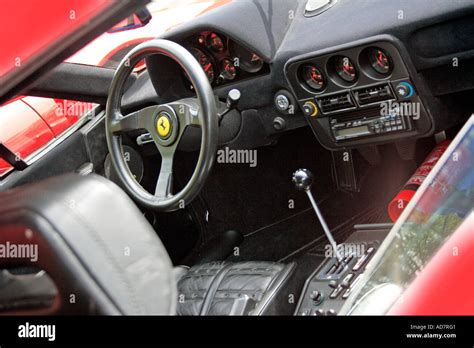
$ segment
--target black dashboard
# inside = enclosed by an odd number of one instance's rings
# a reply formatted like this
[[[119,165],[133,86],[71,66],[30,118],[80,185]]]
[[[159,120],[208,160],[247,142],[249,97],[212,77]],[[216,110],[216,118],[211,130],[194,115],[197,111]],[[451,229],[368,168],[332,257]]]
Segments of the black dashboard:
[[[474,94],[474,2],[467,0],[452,1],[444,0],[380,0],[360,1],[338,0],[334,6],[316,16],[305,17],[305,0],[290,1],[282,0],[232,1],[159,36],[180,43],[193,53],[207,73],[217,97],[224,101],[230,88],[238,88],[242,95],[239,108],[242,112],[242,124],[239,136],[248,135],[237,141],[250,147],[271,142],[272,138],[292,129],[310,125],[317,139],[324,147],[333,150],[396,142],[424,137],[460,124],[473,112],[468,101]],[[187,79],[179,69],[163,58],[154,56],[147,58],[148,73],[161,101],[168,101],[192,95]],[[397,110],[407,111],[411,116],[393,114]],[[266,138],[256,141],[255,137]]]

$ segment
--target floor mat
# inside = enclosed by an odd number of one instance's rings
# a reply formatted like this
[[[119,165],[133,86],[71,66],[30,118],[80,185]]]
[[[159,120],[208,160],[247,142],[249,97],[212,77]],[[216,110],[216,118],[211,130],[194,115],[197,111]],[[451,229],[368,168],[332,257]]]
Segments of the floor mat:
[[[259,260],[285,262],[290,262],[311,251],[325,246],[328,242],[323,230],[312,208],[308,208],[300,212],[247,234],[238,251],[239,255],[232,255],[228,261]],[[361,223],[365,223],[388,222],[388,217],[384,208],[378,207],[369,207],[362,210],[353,216],[336,225],[336,218],[330,214],[325,214],[329,226],[336,226],[331,228],[331,230],[337,242],[341,244],[353,231],[353,225]],[[324,205],[324,201],[320,204],[323,212],[328,209],[328,205]],[[346,210],[352,212],[354,210]],[[340,217],[340,213],[336,217]]]
[[[239,248],[239,254],[230,257],[229,261],[259,260],[266,261],[277,261],[287,256],[289,250],[296,250],[312,241],[320,236],[322,231],[315,220],[314,212],[309,208],[289,217],[247,234]]]

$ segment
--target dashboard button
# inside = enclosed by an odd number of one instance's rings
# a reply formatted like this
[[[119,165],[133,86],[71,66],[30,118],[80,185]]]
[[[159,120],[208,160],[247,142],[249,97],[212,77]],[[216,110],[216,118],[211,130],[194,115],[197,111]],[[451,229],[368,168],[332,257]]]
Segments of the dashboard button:
[[[290,104],[288,97],[282,94],[278,95],[277,95],[275,99],[275,104],[279,110],[284,111],[285,111],[289,108]]]
[[[303,112],[308,116],[314,117],[317,116],[318,112],[318,108],[315,103],[311,101],[308,101],[304,103],[303,108]]]
[[[342,299],[347,299],[349,296],[351,292],[351,288],[347,289],[344,293],[343,292]]]
[[[318,316],[324,316],[325,314],[324,310],[322,309],[318,309],[314,311],[313,314],[313,315]]]
[[[349,274],[345,276],[341,283],[341,287],[344,288],[349,288],[350,286],[350,284],[355,275],[353,274],[355,273],[349,273]]]
[[[404,99],[407,99],[413,96],[414,90],[412,85],[408,82],[402,82],[398,84],[395,89],[398,96]]]
[[[323,294],[320,292],[316,290],[315,290],[310,293],[310,297],[314,305],[319,305],[323,300]]]
[[[370,247],[362,257],[360,257],[356,264],[354,266],[352,270],[355,272],[357,272],[365,263],[374,251],[375,249],[372,247]]]
[[[276,117],[273,121],[273,126],[275,130],[280,131],[284,130],[286,127],[286,121],[281,117]]]
[[[343,289],[342,286],[339,285],[336,289],[335,288],[331,294],[330,293],[330,298],[332,299],[336,299]]]

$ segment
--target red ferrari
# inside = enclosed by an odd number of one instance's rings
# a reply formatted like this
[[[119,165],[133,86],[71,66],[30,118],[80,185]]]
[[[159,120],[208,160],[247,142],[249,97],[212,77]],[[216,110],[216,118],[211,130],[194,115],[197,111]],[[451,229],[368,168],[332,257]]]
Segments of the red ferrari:
[[[212,1],[76,0],[18,1],[1,1],[0,114],[0,315],[240,315],[314,316],[377,315],[474,315],[474,167],[474,75],[474,3],[466,0],[378,0]],[[29,328],[22,327],[18,337],[26,337]]]

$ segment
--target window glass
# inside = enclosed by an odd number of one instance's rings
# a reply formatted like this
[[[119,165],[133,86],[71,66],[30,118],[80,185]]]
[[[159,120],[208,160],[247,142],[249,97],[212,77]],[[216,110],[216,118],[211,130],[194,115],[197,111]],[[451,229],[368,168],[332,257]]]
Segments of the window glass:
[[[111,68],[115,69],[126,54],[140,43],[153,39],[165,32],[206,12],[230,2],[230,0],[152,0],[147,6],[148,11],[151,13],[152,17],[146,24],[141,23],[136,15],[131,16],[117,24],[107,32],[103,34],[72,56],[66,60],[66,62]],[[141,62],[135,67],[136,71],[142,71],[146,66]]]
[[[387,238],[390,242],[383,251],[382,257],[376,263],[371,275],[357,297],[355,304],[365,296],[375,295],[374,290],[387,285],[399,287],[401,296],[415,278],[425,267],[438,251],[455,232],[462,222],[470,216],[474,209],[474,172],[471,167],[474,162],[474,126],[471,119],[470,124],[457,145],[451,152],[444,155],[445,160],[433,179],[426,187],[420,198],[398,230],[392,230]]]

